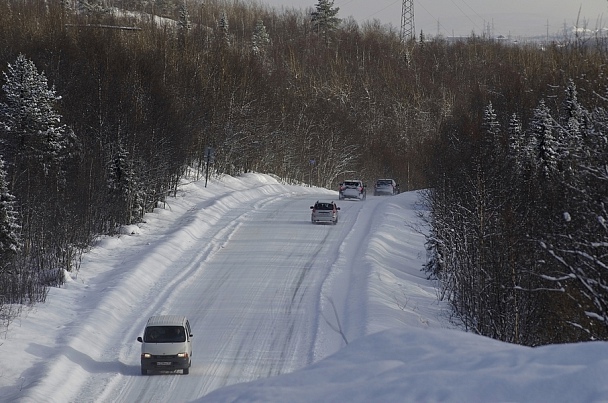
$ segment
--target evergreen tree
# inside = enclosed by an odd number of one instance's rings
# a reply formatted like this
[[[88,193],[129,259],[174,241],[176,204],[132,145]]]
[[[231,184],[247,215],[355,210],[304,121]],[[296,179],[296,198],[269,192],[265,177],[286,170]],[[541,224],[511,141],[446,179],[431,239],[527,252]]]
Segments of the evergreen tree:
[[[179,8],[179,19],[177,24],[178,28],[178,37],[180,46],[183,47],[186,45],[186,38],[191,29],[191,23],[189,14],[186,3],[182,2]]]
[[[592,128],[590,113],[579,103],[577,89],[573,81],[569,79],[565,92],[565,97],[562,103],[563,112],[560,121],[561,125],[560,129],[561,137],[563,140],[563,149],[560,155],[562,161],[563,169],[570,180],[576,180],[580,175],[576,173],[578,165],[590,158],[595,154],[585,144],[589,138],[590,127]]]
[[[228,18],[225,11],[222,11],[218,24],[218,28],[220,32],[221,39],[224,44],[228,46],[230,45],[229,26]]]
[[[182,31],[187,32],[191,30],[191,23],[189,14],[187,6],[185,2],[182,2],[179,8],[179,13],[178,28]]]
[[[7,102],[0,105],[0,124],[6,149],[5,153],[10,165],[15,167],[17,176],[26,169],[40,171],[46,176],[51,168],[56,167],[71,153],[76,138],[70,129],[61,123],[61,115],[54,110],[54,103],[62,98],[56,94],[54,87],[49,88],[45,74],[38,72],[33,62],[27,59],[23,55],[19,55],[14,65],[8,64],[8,73],[4,73],[5,83],[3,88]]]
[[[0,156],[0,273],[6,266],[8,261],[12,259],[22,247],[20,232],[21,227],[18,222],[18,214],[15,205],[15,197],[10,193],[6,179],[6,173],[3,160]]]
[[[336,30],[342,19],[336,17],[339,11],[339,7],[333,8],[334,2],[333,0],[319,0],[315,7],[317,9],[311,13],[313,27],[316,32],[324,37],[327,43],[329,40],[329,34]]]
[[[484,136],[484,140],[483,149],[485,150],[488,161],[483,161],[487,165],[494,166],[499,159],[502,152],[502,148],[500,142],[500,125],[497,119],[497,116],[493,108],[492,103],[489,103],[487,107],[484,110],[484,114],[482,124],[482,128]]]
[[[536,163],[541,172],[544,177],[549,177],[554,175],[557,171],[558,155],[558,144],[555,137],[554,122],[549,110],[544,101],[545,100],[541,100],[539,106],[534,110],[533,119],[531,123],[532,147],[532,153]]]
[[[261,19],[257,21],[252,37],[252,51],[256,56],[260,56],[264,55],[266,48],[270,43],[270,37],[262,20]]]
[[[7,307],[11,302],[19,302],[23,296],[21,293],[22,287],[20,286],[28,276],[18,272],[16,269],[19,265],[17,262],[18,256],[22,249],[22,243],[20,233],[21,227],[18,222],[18,214],[15,207],[15,197],[10,193],[6,179],[6,172],[4,168],[4,162],[0,156],[0,318],[3,322],[10,321],[14,315],[18,313]]]
[[[137,191],[137,183],[132,161],[128,151],[124,147],[120,140],[116,151],[109,166],[108,181],[108,187],[111,203],[118,208],[115,209],[118,215],[116,218],[117,224],[121,225],[126,224],[131,224],[135,218],[133,214]]]
[[[566,96],[563,102],[564,118],[564,127],[568,132],[570,137],[578,137],[584,132],[584,128],[587,127],[587,118],[586,114],[578,100],[578,95],[576,86],[572,80],[569,81],[565,91],[566,92]]]
[[[522,124],[518,116],[514,112],[509,121],[508,132],[507,157],[513,168],[513,171],[518,172],[522,172],[522,147],[523,137]]]

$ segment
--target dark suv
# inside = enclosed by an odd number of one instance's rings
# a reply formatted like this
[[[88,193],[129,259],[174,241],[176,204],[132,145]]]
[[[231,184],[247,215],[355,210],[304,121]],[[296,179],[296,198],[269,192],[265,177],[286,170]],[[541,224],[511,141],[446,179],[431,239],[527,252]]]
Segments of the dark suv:
[[[385,195],[395,195],[399,193],[399,185],[392,179],[378,179],[374,187],[374,196]]]

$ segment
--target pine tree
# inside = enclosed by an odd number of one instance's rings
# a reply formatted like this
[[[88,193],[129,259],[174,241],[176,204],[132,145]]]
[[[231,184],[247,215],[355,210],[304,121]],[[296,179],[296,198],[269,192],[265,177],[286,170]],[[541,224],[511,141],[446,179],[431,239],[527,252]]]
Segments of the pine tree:
[[[179,19],[177,24],[178,28],[178,37],[179,43],[182,48],[186,46],[186,38],[191,29],[191,23],[189,14],[186,3],[184,1],[179,8]]]
[[[545,100],[541,100],[539,106],[534,111],[533,119],[531,123],[531,132],[533,140],[533,155],[536,161],[538,167],[544,177],[549,177],[554,175],[557,171],[558,157],[558,143],[555,137],[554,122],[549,110],[544,101]]]
[[[5,156],[11,165],[15,166],[17,170],[32,169],[43,172],[46,177],[51,168],[59,165],[71,152],[76,139],[71,130],[61,123],[61,115],[55,111],[54,104],[62,98],[56,94],[54,87],[49,88],[47,80],[44,74],[38,72],[33,62],[27,59],[23,55],[19,55],[14,65],[8,64],[8,73],[4,73],[5,83],[3,88],[7,102],[0,105],[0,127],[6,147]]]
[[[186,32],[191,30],[191,23],[189,14],[187,6],[185,2],[184,2],[180,5],[179,10],[179,17],[178,26],[180,30],[186,31]]]
[[[13,302],[20,302],[24,296],[20,293],[23,289],[20,283],[27,281],[28,275],[23,276],[15,269],[19,266],[17,262],[18,256],[23,247],[20,234],[21,227],[18,222],[18,214],[15,207],[15,197],[10,193],[6,179],[6,173],[3,160],[0,156],[0,318],[6,325],[20,310],[14,311],[9,304]]]
[[[482,128],[484,135],[484,150],[486,150],[486,155],[489,161],[485,161],[486,165],[492,166],[496,165],[496,162],[500,157],[502,150],[500,142],[500,125],[497,119],[497,116],[493,108],[492,103],[489,103],[485,109],[482,124]]]
[[[218,23],[218,28],[220,32],[221,38],[223,43],[228,46],[230,45],[229,26],[228,18],[225,11],[222,11],[219,22]]]
[[[15,256],[22,247],[20,232],[21,227],[18,222],[18,214],[15,205],[15,198],[9,191],[3,159],[0,156],[0,273],[5,268],[8,261]]]
[[[319,0],[315,7],[317,10],[311,13],[313,27],[316,32],[324,37],[327,44],[329,40],[329,34],[336,30],[342,19],[336,17],[339,11],[339,7],[333,8],[334,2],[333,0]]]
[[[260,56],[264,55],[266,48],[270,42],[270,37],[262,20],[261,19],[257,21],[252,37],[252,51],[256,56]]]
[[[589,133],[592,126],[591,119],[591,114],[580,104],[576,86],[572,80],[569,80],[565,92],[565,97],[562,103],[563,112],[560,121],[561,125],[560,129],[561,137],[563,140],[563,149],[560,156],[563,161],[563,168],[570,177],[569,179],[574,179],[579,176],[576,172],[578,165],[584,162],[594,154],[585,144],[588,140]]]
[[[522,172],[522,147],[523,137],[522,124],[518,116],[514,113],[509,120],[507,152],[507,157],[513,168],[513,172]]]
[[[109,165],[108,180],[108,187],[111,202],[118,208],[116,210],[118,215],[117,220],[117,224],[131,224],[134,218],[133,211],[134,202],[137,198],[137,183],[132,161],[128,151],[124,147],[120,140],[116,151]]]
[[[583,133],[586,126],[588,126],[588,118],[578,100],[578,95],[576,86],[573,80],[569,80],[568,84],[565,91],[566,92],[566,96],[563,102],[564,116],[564,125],[570,136],[579,136]]]

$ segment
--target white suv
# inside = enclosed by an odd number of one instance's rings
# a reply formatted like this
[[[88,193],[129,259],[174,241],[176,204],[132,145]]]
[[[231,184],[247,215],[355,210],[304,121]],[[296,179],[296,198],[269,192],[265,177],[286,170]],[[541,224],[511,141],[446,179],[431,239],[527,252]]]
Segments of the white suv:
[[[339,200],[349,199],[349,198],[353,199],[366,200],[366,185],[360,180],[346,180],[339,184]]]

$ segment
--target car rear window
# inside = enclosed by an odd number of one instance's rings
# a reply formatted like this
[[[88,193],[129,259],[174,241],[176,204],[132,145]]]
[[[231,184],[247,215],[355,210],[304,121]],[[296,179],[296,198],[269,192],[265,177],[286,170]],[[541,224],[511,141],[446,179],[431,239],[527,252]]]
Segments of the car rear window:
[[[380,185],[392,185],[392,182],[389,180],[379,180],[377,183]]]
[[[355,187],[359,186],[359,182],[354,182],[346,181],[348,182],[344,182],[345,186],[351,186]]]
[[[320,210],[333,210],[333,205],[330,203],[318,203],[315,205],[315,209]]]
[[[186,338],[185,332],[183,326],[150,326],[146,328],[144,335],[144,342],[151,343],[165,343],[184,342]]]

